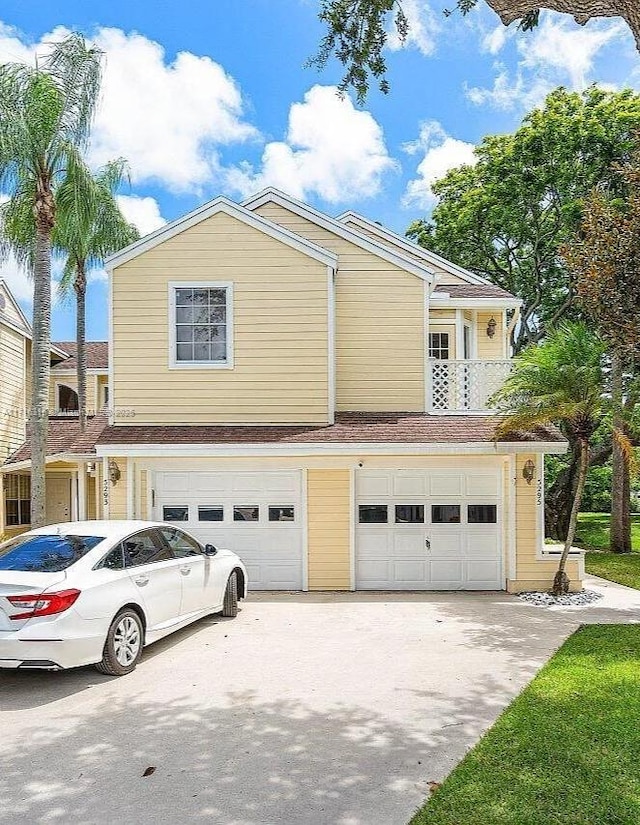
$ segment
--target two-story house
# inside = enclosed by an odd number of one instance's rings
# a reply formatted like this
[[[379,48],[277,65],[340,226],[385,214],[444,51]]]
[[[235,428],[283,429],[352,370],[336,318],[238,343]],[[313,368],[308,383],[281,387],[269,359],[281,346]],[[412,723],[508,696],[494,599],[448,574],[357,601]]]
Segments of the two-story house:
[[[178,522],[201,539],[234,549],[246,561],[252,588],[416,590],[445,589],[520,590],[549,587],[558,562],[545,550],[543,527],[543,454],[564,452],[566,444],[555,429],[519,433],[507,439],[495,440],[496,417],[488,401],[510,370],[509,333],[521,304],[517,298],[351,211],[334,219],[275,190],[267,190],[239,205],[221,197],[149,235],[113,256],[107,263],[110,279],[108,422],[98,414],[82,438],[70,434],[76,421],[53,422],[50,466],[71,479],[71,517],[144,518]],[[5,478],[29,466],[26,444],[4,466]],[[573,587],[581,587],[582,558],[574,556],[568,570]]]

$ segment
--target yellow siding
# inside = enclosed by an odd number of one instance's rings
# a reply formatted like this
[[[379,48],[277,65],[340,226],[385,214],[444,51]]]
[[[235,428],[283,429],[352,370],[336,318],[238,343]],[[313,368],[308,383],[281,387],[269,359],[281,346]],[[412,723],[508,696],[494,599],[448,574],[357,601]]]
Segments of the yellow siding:
[[[307,487],[308,509],[308,577],[310,590],[350,590],[350,553],[351,513],[350,470],[337,470],[309,470]]]
[[[504,337],[505,333],[504,322],[504,315],[503,310],[499,309],[494,312],[479,312],[477,318],[477,357],[481,360],[497,360],[505,358],[504,347]],[[486,333],[488,322],[493,317],[497,323],[494,338],[489,338]]]
[[[12,298],[9,293],[7,288],[2,284],[0,284],[0,293],[5,299],[5,306],[3,311],[2,309],[2,314],[12,323],[24,329],[25,326],[24,321],[15,307]]]
[[[109,519],[127,519],[127,477],[128,471],[127,458],[114,457],[120,469],[121,477],[115,485],[109,481]]]
[[[147,513],[148,503],[147,476],[147,470],[141,470],[138,475],[137,480],[137,491],[138,511],[136,514],[137,518],[146,519],[148,518],[148,511]]]
[[[327,266],[225,214],[217,214],[115,269],[113,276],[113,365],[115,377],[113,407],[135,410],[135,424],[272,424],[325,423],[328,419],[328,299]],[[234,369],[169,369],[169,281],[192,281],[233,282]]]
[[[269,203],[255,210],[261,215],[338,254],[339,266],[336,284],[336,409],[341,410],[382,411],[424,411],[424,373],[425,343],[424,336],[424,281],[413,275],[276,204]]]
[[[97,491],[95,478],[90,476],[87,473],[86,480],[86,495],[87,519],[98,519],[97,510]]]
[[[25,338],[5,325],[0,320],[0,464],[25,440]]]
[[[545,590],[550,588],[557,568],[557,559],[543,560],[537,558],[539,548],[538,543],[543,541],[543,537],[538,535],[538,508],[536,479],[529,485],[523,477],[522,472],[525,462],[529,459],[536,461],[536,456],[524,454],[516,457],[516,579],[509,582],[508,589],[512,592],[527,590]],[[578,562],[571,560],[567,566],[567,573],[571,581],[571,588],[575,590],[581,589],[582,583],[579,578]]]

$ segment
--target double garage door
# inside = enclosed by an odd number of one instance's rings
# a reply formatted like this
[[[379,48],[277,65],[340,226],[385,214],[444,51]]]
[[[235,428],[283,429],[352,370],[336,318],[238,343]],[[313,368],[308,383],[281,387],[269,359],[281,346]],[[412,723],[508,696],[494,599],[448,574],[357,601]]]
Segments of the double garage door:
[[[453,470],[358,470],[355,475],[354,547],[337,548],[347,556],[354,554],[355,589],[411,590],[503,589],[501,487],[500,469],[489,466],[486,470],[468,468]],[[181,524],[203,542],[227,547],[239,554],[248,569],[251,589],[298,590],[305,588],[306,518],[302,470],[262,472],[236,472],[170,471],[154,473],[155,519]]]

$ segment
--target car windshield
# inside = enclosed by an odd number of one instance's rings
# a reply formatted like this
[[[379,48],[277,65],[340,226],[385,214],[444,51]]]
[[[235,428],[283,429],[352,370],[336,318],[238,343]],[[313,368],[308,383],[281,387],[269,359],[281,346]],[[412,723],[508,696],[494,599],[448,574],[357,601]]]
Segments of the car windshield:
[[[28,572],[59,572],[65,570],[80,559],[95,546],[102,541],[105,537],[69,535],[34,535],[30,536],[19,536],[5,543],[0,546],[0,570],[8,570]]]

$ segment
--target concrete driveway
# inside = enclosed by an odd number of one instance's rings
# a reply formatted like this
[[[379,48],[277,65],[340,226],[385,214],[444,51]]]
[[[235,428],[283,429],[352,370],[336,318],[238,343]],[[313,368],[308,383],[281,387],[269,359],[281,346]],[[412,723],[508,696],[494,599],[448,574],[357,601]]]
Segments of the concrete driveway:
[[[572,630],[584,621],[634,621],[640,617],[640,592],[603,583],[587,585],[604,588],[608,596],[594,609],[549,610],[533,607],[505,594],[253,594],[236,620],[208,619],[151,647],[134,675],[112,680],[90,669],[60,673],[0,673],[0,821],[75,824],[79,823],[211,823],[215,825],[404,825],[429,793],[429,781],[441,781]]]

